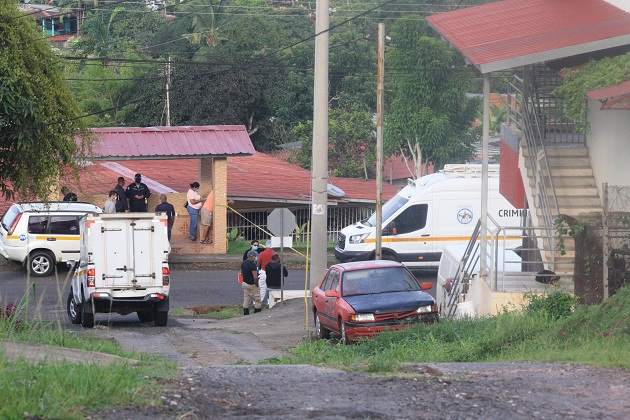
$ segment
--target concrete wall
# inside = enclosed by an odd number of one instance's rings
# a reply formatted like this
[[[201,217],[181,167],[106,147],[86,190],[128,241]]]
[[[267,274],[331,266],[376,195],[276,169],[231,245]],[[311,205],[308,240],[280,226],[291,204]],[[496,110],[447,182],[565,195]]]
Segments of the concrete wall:
[[[601,110],[601,102],[589,100],[588,105],[589,111],[588,118],[591,126],[586,138],[586,143],[589,149],[592,165],[598,187],[601,195],[601,184],[605,182],[611,185],[630,185],[630,110]]]

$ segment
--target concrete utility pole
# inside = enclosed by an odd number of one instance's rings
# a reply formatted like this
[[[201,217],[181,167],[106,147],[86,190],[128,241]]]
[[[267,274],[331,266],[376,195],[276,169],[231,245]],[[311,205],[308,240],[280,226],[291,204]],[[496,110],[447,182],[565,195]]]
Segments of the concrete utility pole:
[[[167,76],[166,81],[166,126],[170,128],[170,77],[171,73],[170,60],[170,56],[169,54],[166,69]]]
[[[482,144],[482,178],[481,201],[481,224],[480,234],[482,238],[481,242],[480,257],[482,262],[480,266],[480,275],[485,282],[487,275],[485,265],[488,262],[487,255],[488,248],[484,245],[487,243],[488,203],[488,188],[489,182],[488,177],[489,137],[490,105],[489,107],[490,95],[490,76],[488,72],[483,75],[483,115]]]
[[[329,57],[329,0],[316,0],[316,23],[314,85],[313,147],[312,152],[312,176],[311,193],[312,197],[311,222],[312,231],[311,240],[311,260],[309,284],[311,289],[318,285],[327,269],[327,196],[328,174],[328,95],[329,85],[328,81]]]
[[[377,63],[378,71],[377,94],[377,134],[376,157],[376,184],[377,188],[376,193],[376,238],[375,259],[378,260],[382,259],[382,189],[383,167],[383,136],[384,102],[384,51],[385,33],[384,24],[378,23],[378,54]]]

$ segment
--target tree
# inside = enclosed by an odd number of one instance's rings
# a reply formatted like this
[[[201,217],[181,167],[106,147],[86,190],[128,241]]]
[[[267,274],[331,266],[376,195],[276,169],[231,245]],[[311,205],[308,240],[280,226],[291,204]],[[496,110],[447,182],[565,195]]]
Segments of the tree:
[[[87,140],[87,132],[80,118],[80,111],[61,77],[57,57],[53,54],[49,44],[41,39],[41,34],[37,30],[33,19],[18,12],[15,1],[1,1],[0,6],[0,100],[0,187],[3,196],[10,200],[17,194],[22,197],[37,196],[44,199],[50,195],[52,185],[56,183],[60,171],[65,165],[75,166],[75,160],[83,154],[87,142],[78,145],[75,141],[76,136]]]
[[[391,29],[392,48],[386,59],[386,75],[390,73],[393,86],[393,96],[385,116],[385,131],[387,148],[390,152],[412,157],[414,165],[414,177],[422,176],[424,164],[433,163],[438,167],[448,162],[455,155],[461,158],[462,151],[468,151],[469,158],[473,151],[471,140],[475,137],[465,135],[471,128],[479,106],[479,100],[468,98],[466,94],[471,85],[472,76],[466,68],[462,58],[456,51],[437,39],[427,36],[426,21],[400,19]]]

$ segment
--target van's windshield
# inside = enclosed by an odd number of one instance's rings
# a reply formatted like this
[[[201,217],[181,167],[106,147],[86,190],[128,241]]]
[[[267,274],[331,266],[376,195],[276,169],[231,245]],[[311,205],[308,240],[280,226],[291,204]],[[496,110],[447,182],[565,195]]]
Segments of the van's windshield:
[[[3,227],[5,231],[9,231],[13,223],[20,213],[19,209],[16,205],[12,205],[7,211],[2,218],[1,222]]]
[[[391,199],[383,206],[382,213],[382,221],[385,222],[395,213],[402,207],[408,203],[409,199],[403,197],[399,195],[396,195]],[[368,226],[376,227],[376,213],[374,213],[366,220],[362,222]]]

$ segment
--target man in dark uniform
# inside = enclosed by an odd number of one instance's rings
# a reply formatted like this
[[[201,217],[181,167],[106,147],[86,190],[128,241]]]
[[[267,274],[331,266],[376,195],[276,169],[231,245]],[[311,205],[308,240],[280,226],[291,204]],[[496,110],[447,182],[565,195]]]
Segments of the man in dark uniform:
[[[64,197],[63,196],[63,201],[72,201],[76,202],[78,199],[77,195],[69,190],[69,188],[65,186],[61,187],[61,192]]]
[[[128,206],[126,194],[124,187],[125,183],[124,177],[119,177],[117,185],[114,187],[114,191],[116,191],[117,195],[116,208],[116,212],[124,212],[128,210]]]
[[[129,211],[134,212],[147,212],[147,205],[148,199],[151,194],[148,188],[145,184],[141,182],[141,174],[137,173],[135,176],[135,183],[128,185],[126,192],[126,196],[129,201]]]
[[[167,217],[167,224],[168,240],[171,241],[172,227],[174,223],[176,215],[175,210],[173,205],[167,202],[167,198],[166,194],[161,194],[160,199],[161,203],[155,207],[155,213],[162,212],[166,213]]]

